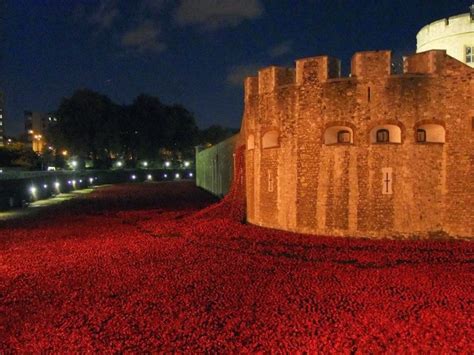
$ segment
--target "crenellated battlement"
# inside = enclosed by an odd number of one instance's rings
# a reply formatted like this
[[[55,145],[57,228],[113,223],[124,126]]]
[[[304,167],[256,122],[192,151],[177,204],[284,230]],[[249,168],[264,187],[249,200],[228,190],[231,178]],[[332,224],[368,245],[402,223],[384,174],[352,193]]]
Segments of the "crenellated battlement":
[[[329,82],[335,79],[357,81],[372,81],[385,78],[395,77],[391,72],[392,53],[388,49],[378,51],[370,51],[356,52],[353,56],[351,62],[351,75],[347,77],[341,77],[341,63],[339,59],[328,56],[321,56],[305,58],[296,60],[295,68],[288,68],[273,66],[260,69],[257,76],[245,78],[244,87],[246,100],[251,96],[269,94],[289,85],[300,86],[313,86],[319,83]],[[465,65],[447,55],[445,50],[430,50],[430,51],[414,54],[405,58],[403,65],[403,73],[401,77],[413,75],[434,75],[440,73],[448,61],[455,65],[463,66]],[[400,79],[400,74],[395,76]]]
[[[440,36],[447,37],[451,35],[462,33],[472,32],[474,29],[474,22],[471,18],[470,13],[466,13],[446,18],[441,19],[425,26],[418,32],[417,37],[418,47],[421,47],[427,43],[434,40],[439,38]]]

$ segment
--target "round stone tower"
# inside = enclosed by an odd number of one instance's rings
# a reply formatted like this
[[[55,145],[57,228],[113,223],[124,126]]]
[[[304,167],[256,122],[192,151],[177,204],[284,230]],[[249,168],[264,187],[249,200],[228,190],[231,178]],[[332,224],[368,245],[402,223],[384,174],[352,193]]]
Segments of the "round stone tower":
[[[439,20],[425,26],[417,33],[417,53],[432,50],[446,50],[447,54],[468,65],[474,68],[474,5],[471,5],[469,13],[459,15]]]

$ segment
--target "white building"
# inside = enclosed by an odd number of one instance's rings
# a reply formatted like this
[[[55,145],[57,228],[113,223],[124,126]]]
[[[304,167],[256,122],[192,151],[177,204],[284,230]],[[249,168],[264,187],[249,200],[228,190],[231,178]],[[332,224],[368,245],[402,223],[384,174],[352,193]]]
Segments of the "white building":
[[[432,50],[446,50],[447,54],[474,68],[474,5],[471,5],[469,14],[467,13],[438,20],[423,27],[417,34],[417,53]]]

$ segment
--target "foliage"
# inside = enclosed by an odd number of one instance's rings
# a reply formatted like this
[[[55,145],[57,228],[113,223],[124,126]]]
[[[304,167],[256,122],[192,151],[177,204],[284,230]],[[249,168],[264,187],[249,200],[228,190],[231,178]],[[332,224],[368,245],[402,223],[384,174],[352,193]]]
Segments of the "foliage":
[[[95,167],[105,167],[110,166],[111,160],[120,157],[126,159],[128,165],[134,165],[137,160],[162,160],[174,157],[180,159],[189,159],[194,157],[194,145],[208,143],[215,144],[235,134],[235,130],[215,125],[201,131],[197,127],[193,114],[180,104],[168,105],[161,102],[159,98],[153,96],[142,94],[137,97],[131,105],[117,105],[106,96],[90,90],[84,89],[75,92],[72,97],[63,99],[56,113],[58,122],[50,126],[46,138],[60,151],[64,149],[79,156],[83,159],[93,159]]]
[[[21,143],[14,143],[7,146],[0,148],[0,166],[7,167],[37,168],[40,164],[40,160],[37,154],[33,152],[30,148]]]
[[[109,166],[111,158],[121,157],[135,161],[142,159],[160,159],[163,151],[171,151],[174,155],[189,156],[193,154],[193,147],[198,141],[198,129],[193,115],[187,109],[180,105],[165,105],[156,97],[143,94],[137,97],[130,106],[120,106],[112,102],[108,97],[86,89],[76,91],[71,98],[64,99],[56,113],[58,117],[58,122],[50,127],[47,138],[60,150],[65,149],[84,158],[89,158],[95,161],[95,166]]]
[[[236,129],[226,128],[219,125],[215,124],[201,131],[199,139],[201,144],[215,144],[220,142],[230,137],[239,131]]]
[[[106,159],[109,152],[116,151],[119,147],[118,132],[119,126],[118,113],[119,107],[112,102],[108,97],[89,90],[77,90],[72,97],[63,99],[57,113],[59,119],[57,123],[51,126],[47,139],[60,149],[66,148],[85,158],[89,157],[94,160]]]

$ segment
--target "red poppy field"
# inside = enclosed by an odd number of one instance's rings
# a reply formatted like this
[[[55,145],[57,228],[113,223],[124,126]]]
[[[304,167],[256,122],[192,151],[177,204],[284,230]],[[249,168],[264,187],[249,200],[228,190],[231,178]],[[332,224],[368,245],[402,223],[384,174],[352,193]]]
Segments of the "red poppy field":
[[[242,210],[228,200],[211,206],[217,200],[188,182],[128,184],[101,188],[90,194],[47,209],[33,217],[0,223],[0,352],[133,352],[154,351],[204,352],[307,351],[347,353],[387,352],[474,353],[474,243],[467,241],[407,241],[350,239],[309,236],[261,228],[241,223]]]

